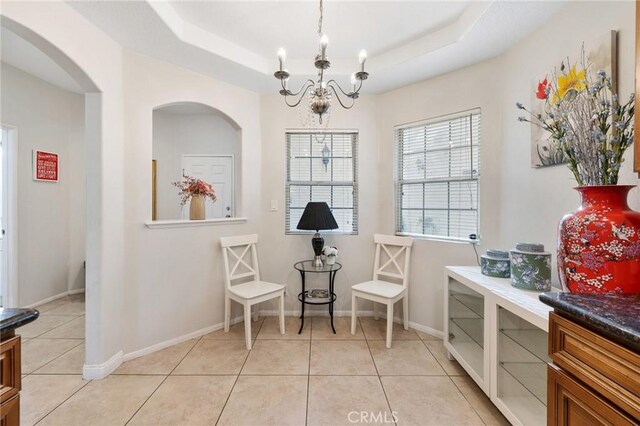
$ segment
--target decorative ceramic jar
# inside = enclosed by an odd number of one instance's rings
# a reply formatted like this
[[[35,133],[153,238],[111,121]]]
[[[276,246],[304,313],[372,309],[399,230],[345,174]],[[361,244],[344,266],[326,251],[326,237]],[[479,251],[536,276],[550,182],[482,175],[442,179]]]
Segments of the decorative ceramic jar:
[[[544,247],[542,244],[528,243],[520,243],[510,252],[511,258],[511,276],[512,286],[523,290],[540,291],[551,291],[551,254],[544,251]]]
[[[203,195],[199,194],[194,194],[191,196],[190,207],[190,220],[205,220],[205,199]]]
[[[510,266],[509,253],[505,251],[495,250],[487,250],[487,252],[481,256],[481,273],[486,276],[502,278],[510,278]]]
[[[562,286],[565,291],[584,293],[640,293],[640,213],[630,210],[627,201],[628,192],[635,186],[625,185],[605,185],[601,186],[586,186],[575,188],[581,193],[582,203],[578,210],[563,217],[559,225],[558,240],[558,271]]]

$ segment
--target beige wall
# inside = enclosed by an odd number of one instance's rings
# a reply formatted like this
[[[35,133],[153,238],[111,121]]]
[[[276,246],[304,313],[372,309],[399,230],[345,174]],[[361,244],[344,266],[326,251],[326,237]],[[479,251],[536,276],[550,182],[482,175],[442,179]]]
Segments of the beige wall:
[[[87,309],[87,363],[99,366],[108,361],[117,364],[119,351],[132,352],[175,339],[223,322],[223,284],[219,237],[259,232],[262,275],[265,280],[288,283],[287,310],[298,310],[299,277],[291,265],[311,255],[310,237],[284,235],[285,129],[299,126],[297,111],[286,107],[278,95],[262,95],[120,48],[63,2],[35,3],[8,2],[2,13],[34,30],[58,47],[94,81],[99,93],[87,94],[87,171],[88,193],[87,208],[89,267]],[[626,95],[633,87],[633,3],[570,2],[551,21],[499,58],[378,96],[363,96],[349,112],[336,107],[329,127],[359,129],[359,235],[327,237],[327,242],[339,247],[344,270],[337,275],[338,311],[350,310],[349,286],[370,278],[373,260],[372,234],[394,232],[393,151],[393,126],[479,106],[482,110],[481,251],[494,247],[509,248],[517,241],[536,240],[553,249],[558,218],[578,204],[567,169],[561,167],[533,170],[529,168],[529,129],[516,121],[515,100],[528,101],[532,80],[581,42],[611,29],[620,29],[621,92]],[[237,215],[248,217],[246,224],[149,230],[144,224],[151,219],[152,110],[160,105],[191,101],[210,105],[232,118],[241,129],[242,161]],[[442,330],[443,269],[446,264],[475,264],[475,256],[470,245],[419,240],[415,242],[411,288],[410,319],[416,324],[436,330]],[[622,181],[639,183],[627,167]],[[278,200],[279,212],[270,212],[270,200]],[[635,189],[633,205],[638,209],[640,201]]]
[[[63,2],[3,2],[2,7],[2,24],[42,50],[72,76],[85,92],[85,137],[87,198],[86,207],[86,251],[87,255],[86,294],[86,358],[84,373],[87,378],[102,378],[117,366],[122,357],[123,243],[123,179],[122,166],[123,157],[122,74],[121,47]]]
[[[495,81],[496,68],[494,62],[486,62],[444,76],[402,88],[379,96],[377,100],[377,116],[379,140],[379,163],[378,184],[381,192],[380,217],[377,227],[378,232],[393,233],[395,220],[394,211],[394,165],[392,160],[394,151],[394,126],[473,108],[480,108],[482,116],[481,131],[480,226],[482,247],[495,245],[498,241],[500,213],[499,207],[500,193],[500,157],[501,107],[496,96],[496,88],[491,82]],[[412,255],[412,269],[410,287],[410,321],[433,329],[442,331],[443,279],[444,265],[473,265],[476,261],[471,244],[415,239]]]
[[[14,127],[17,132],[18,164],[11,165],[18,170],[17,202],[18,206],[18,306],[25,306],[84,287],[85,231],[85,203],[86,197],[84,143],[84,96],[59,88],[3,63],[1,70],[1,108],[0,123]],[[41,150],[59,153],[59,181],[55,183],[33,181],[32,175],[32,150]]]
[[[551,251],[555,251],[556,227],[562,215],[576,208],[579,203],[579,196],[573,189],[575,181],[567,167],[562,166],[534,169],[529,168],[529,149],[530,127],[516,120],[520,113],[514,106],[516,101],[530,103],[530,95],[535,79],[549,72],[549,67],[569,51],[576,51],[583,41],[587,42],[605,35],[611,30],[618,30],[619,91],[622,99],[626,99],[634,90],[635,28],[635,2],[594,2],[590,3],[571,3],[560,11],[552,20],[501,58],[497,66],[504,71],[500,79],[501,87],[499,94],[503,112],[501,149],[503,156],[500,178],[503,194],[500,204],[503,220],[501,239],[501,245],[508,247],[517,241],[540,241]],[[632,149],[629,149],[621,173],[621,183],[639,184],[640,182],[632,172]],[[640,209],[640,190],[634,189],[628,198],[635,209]]]
[[[261,96],[261,112],[263,149],[261,190],[262,194],[259,255],[261,260],[261,272],[264,279],[287,284],[287,293],[285,310],[298,311],[300,307],[297,297],[301,287],[299,274],[292,266],[298,261],[312,258],[311,235],[285,235],[286,129],[301,127],[297,110],[287,107],[279,95]],[[336,246],[339,250],[338,260],[344,267],[336,276],[335,287],[338,297],[335,307],[336,311],[350,312],[351,307],[350,288],[353,284],[371,279],[373,264],[373,235],[377,230],[380,202],[377,177],[378,159],[377,151],[378,137],[376,122],[376,103],[374,97],[361,97],[352,110],[346,111],[339,107],[334,107],[328,129],[355,129],[359,130],[358,149],[358,194],[359,202],[358,235],[325,235],[325,244]],[[311,276],[308,280],[307,288],[327,288],[328,275]],[[278,212],[270,212],[271,200],[277,200]],[[266,309],[275,309],[275,304],[270,304]],[[325,305],[321,310],[326,314],[327,310]]]
[[[125,354],[158,344],[219,323],[223,322],[224,294],[223,267],[219,240],[221,236],[238,235],[259,232],[261,196],[260,188],[261,158],[260,107],[258,94],[204,76],[170,64],[129,51],[124,51],[125,130],[126,152],[123,171],[127,185],[123,195],[125,206],[125,283],[123,315],[128,326],[124,337],[123,346]],[[151,220],[151,163],[153,148],[153,108],[177,102],[195,102],[210,106],[229,117],[240,129],[241,158],[237,215],[248,218],[246,224],[158,229],[149,229],[143,224]]]
[[[619,62],[620,92],[624,98],[633,91],[634,73],[634,2],[573,2],[568,4],[549,22],[500,57],[433,79],[392,91],[377,97],[380,147],[380,173],[378,177],[383,199],[393,200],[393,164],[389,159],[393,151],[393,126],[476,107],[482,110],[480,225],[481,244],[477,248],[481,253],[490,248],[510,249],[516,242],[533,241],[544,243],[547,250],[555,254],[556,228],[561,217],[578,206],[579,198],[572,188],[575,184],[568,169],[563,166],[534,169],[530,168],[530,125],[516,121],[520,112],[515,107],[515,101],[529,103],[535,78],[546,73],[569,52],[576,51],[584,41],[593,40],[613,29],[619,30]],[[411,321],[442,331],[443,270],[446,265],[474,265],[477,261],[470,245],[416,239],[413,260],[410,313]],[[393,204],[381,202],[378,232],[392,232],[394,220]],[[635,184],[640,183],[631,170],[631,149],[621,175],[621,182]],[[640,191],[636,188],[630,196],[630,202],[637,210],[640,206]]]

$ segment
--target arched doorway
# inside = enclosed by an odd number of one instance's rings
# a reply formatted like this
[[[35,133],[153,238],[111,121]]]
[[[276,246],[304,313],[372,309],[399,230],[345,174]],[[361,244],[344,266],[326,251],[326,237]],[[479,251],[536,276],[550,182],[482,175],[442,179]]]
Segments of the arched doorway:
[[[121,338],[122,329],[118,315],[122,302],[122,206],[121,196],[122,180],[116,161],[121,161],[122,149],[120,69],[118,63],[120,51],[105,49],[105,56],[114,55],[106,62],[114,62],[112,82],[108,81],[105,72],[104,58],[97,58],[85,49],[93,40],[91,36],[95,31],[97,41],[107,43],[97,31],[59,5],[36,5],[14,4],[3,8],[0,24],[36,47],[63,69],[83,89],[85,102],[86,186],[86,344],[83,374],[86,378],[101,378],[107,375],[120,364],[122,359]],[[88,39],[81,43],[77,42],[78,34],[89,30]],[[106,165],[110,162],[117,165],[111,173]],[[81,27],[81,31],[75,33],[71,30],[74,26]],[[43,15],[51,15],[50,19],[41,19]]]

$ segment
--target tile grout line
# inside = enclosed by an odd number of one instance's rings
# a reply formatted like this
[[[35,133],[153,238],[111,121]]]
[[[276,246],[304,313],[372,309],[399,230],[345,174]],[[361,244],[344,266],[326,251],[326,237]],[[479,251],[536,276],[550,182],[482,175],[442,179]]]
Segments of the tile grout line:
[[[440,362],[434,353],[429,347],[426,343],[425,341],[421,340],[421,341],[431,355],[435,360],[440,367],[444,372],[446,376],[452,376],[452,375],[448,373],[447,369],[445,369],[444,365]]]
[[[90,384],[94,380],[87,380],[87,382],[82,386],[57,405],[46,414],[40,419],[35,423],[38,424],[54,411],[80,391]],[[31,375],[37,375],[37,371],[59,358],[81,345],[85,343],[85,339],[81,339],[83,340],[77,345],[71,348],[67,351],[41,366],[33,372],[29,373],[24,377]],[[66,305],[64,303],[57,307],[51,308],[54,309]],[[42,375],[62,375],[60,374],[39,374]],[[81,315],[75,316],[77,317],[84,316],[86,312]],[[73,320],[71,320],[59,326],[61,326]],[[82,373],[81,372],[80,376],[83,381]],[[63,374],[66,375],[73,375],[71,374]]]
[[[45,418],[71,398],[91,383],[94,380],[88,380],[84,385],[79,388],[65,399],[59,404],[57,405],[46,414],[40,419],[36,422],[34,426],[43,421]]]
[[[76,345],[68,350],[42,365],[35,370],[29,373],[25,373],[23,378],[36,373],[36,372],[50,363],[74,349],[80,345]],[[48,333],[56,328],[68,323],[72,321],[78,317],[83,316],[84,315],[75,316],[74,318],[35,337],[26,337],[27,341],[38,339],[44,334]],[[66,302],[59,306],[50,309],[48,310],[55,309],[64,305],[70,302]],[[84,343],[84,337],[80,344]],[[24,338],[20,335],[21,340]],[[21,343],[27,343],[25,341]]]
[[[242,365],[237,374],[233,384],[222,407],[214,424],[214,426],[218,424],[220,420],[233,391],[234,390],[241,373],[250,355],[258,336],[264,325],[265,320],[264,317],[256,334],[256,338],[251,340],[253,340],[252,344],[252,348],[247,355]],[[245,320],[246,322],[246,317]]]
[[[474,411],[482,423],[486,426],[487,424],[482,417],[478,411],[467,397],[459,386],[453,380],[451,376],[449,376],[450,381],[452,382],[454,386],[467,402],[469,405]]]
[[[138,408],[129,419],[125,422],[125,426],[129,423],[142,408],[151,398],[164,383],[170,376],[177,367],[188,355],[196,346],[201,339],[200,337],[194,344],[173,368],[164,378],[160,383]],[[121,375],[124,376],[129,376],[127,375]],[[114,376],[118,375],[113,374]]]
[[[81,340],[80,342],[66,351],[57,356],[52,359],[31,372],[26,374],[26,376],[33,375],[37,375],[38,370],[42,369],[43,368],[63,356],[85,343],[85,339],[75,339],[77,340]],[[57,373],[49,373],[49,375],[54,375]],[[82,372],[80,374],[82,377]]]
[[[393,419],[393,410],[390,403],[388,396],[385,389],[376,363],[369,344],[369,340],[366,338],[366,334],[364,331],[364,325],[360,324],[364,337],[365,335],[365,340],[370,353],[370,355],[375,367],[377,376],[378,379],[387,403],[389,409]],[[397,425],[397,423],[394,419],[394,425],[398,426]],[[358,320],[361,323],[361,321],[359,317]]]
[[[68,316],[72,318],[48,330],[41,333],[36,336],[30,337],[24,337],[30,340],[35,339],[41,338],[45,338],[50,339],[47,337],[41,337],[44,335],[55,330],[60,327],[69,323],[85,315],[56,315],[59,316]],[[55,315],[50,315],[53,316]]]
[[[33,307],[33,309],[35,309],[39,311],[41,315],[44,313],[57,308],[71,302],[71,300],[67,300],[60,305],[51,307],[44,311],[41,311],[38,306]],[[44,303],[41,305],[39,306],[44,306],[47,304],[49,304],[57,301],[58,300],[62,301],[63,298],[67,298],[69,297],[68,295],[63,297],[62,297],[59,299]]]
[[[306,396],[305,417],[305,426],[308,425],[309,405],[310,379],[310,372],[311,354],[312,350],[313,332],[313,320],[311,320],[310,328],[309,343],[308,371],[307,372],[307,392]]]

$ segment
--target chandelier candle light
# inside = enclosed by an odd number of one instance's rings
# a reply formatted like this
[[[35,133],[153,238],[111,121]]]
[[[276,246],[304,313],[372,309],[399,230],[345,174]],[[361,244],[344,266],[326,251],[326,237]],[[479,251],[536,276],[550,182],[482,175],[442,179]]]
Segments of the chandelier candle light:
[[[360,70],[352,74],[350,81],[352,86],[350,91],[346,91],[333,79],[325,81],[324,71],[329,68],[331,64],[326,54],[328,43],[328,36],[322,32],[323,14],[323,0],[320,0],[320,16],[318,24],[319,46],[319,53],[315,56],[314,63],[318,76],[316,81],[308,79],[296,93],[292,92],[288,87],[289,72],[284,67],[287,52],[282,48],[278,50],[279,70],[273,74],[281,83],[281,88],[279,92],[285,99],[285,103],[290,107],[297,107],[307,95],[311,111],[318,116],[319,123],[322,124],[322,116],[330,112],[332,96],[336,98],[342,107],[346,109],[352,108],[359,94],[363,81],[368,78],[368,74],[365,70],[366,51],[362,50],[359,55]],[[350,103],[340,95],[350,99]],[[290,103],[289,97],[294,98]]]

